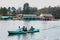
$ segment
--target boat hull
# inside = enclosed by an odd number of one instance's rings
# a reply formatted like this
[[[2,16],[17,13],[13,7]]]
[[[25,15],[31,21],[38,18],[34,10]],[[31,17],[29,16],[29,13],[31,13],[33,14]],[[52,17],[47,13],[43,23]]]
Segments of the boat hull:
[[[35,29],[33,30],[21,31],[16,30],[12,31],[8,31],[9,35],[12,34],[23,34],[30,33],[39,32],[39,29]]]

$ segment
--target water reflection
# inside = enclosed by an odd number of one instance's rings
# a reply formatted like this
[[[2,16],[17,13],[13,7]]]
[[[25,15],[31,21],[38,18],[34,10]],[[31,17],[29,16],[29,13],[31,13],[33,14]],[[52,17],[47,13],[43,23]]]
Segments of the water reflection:
[[[17,40],[20,40],[20,35],[17,35]]]
[[[34,33],[30,33],[22,35],[22,38],[25,38],[22,40],[32,40],[33,38]]]
[[[13,40],[14,37],[17,36],[17,39],[15,40],[33,40],[34,39],[33,36],[34,38],[34,33],[26,33],[28,34],[24,34],[14,35],[9,35],[8,38],[13,37],[11,39]]]
[[[30,33],[30,39],[32,40],[34,35],[34,33]]]

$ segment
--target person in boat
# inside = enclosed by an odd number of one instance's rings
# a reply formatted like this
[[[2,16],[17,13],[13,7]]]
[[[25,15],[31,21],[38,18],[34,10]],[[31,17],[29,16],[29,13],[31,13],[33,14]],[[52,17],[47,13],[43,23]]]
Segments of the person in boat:
[[[20,26],[17,28],[20,29]]]
[[[27,27],[25,27],[25,31],[27,31]]]
[[[20,25],[18,29],[20,32],[21,30]]]
[[[25,31],[27,31],[27,27],[23,26],[22,30]]]
[[[30,30],[34,30],[34,28],[35,27],[31,26]]]

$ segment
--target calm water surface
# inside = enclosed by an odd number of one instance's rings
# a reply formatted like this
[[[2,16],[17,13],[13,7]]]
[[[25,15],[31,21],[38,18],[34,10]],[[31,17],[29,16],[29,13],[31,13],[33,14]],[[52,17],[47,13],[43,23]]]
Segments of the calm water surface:
[[[23,21],[15,20],[17,21],[10,20],[8,21],[0,21],[0,40],[60,40],[60,21]],[[18,35],[8,36],[8,32],[6,31],[11,30],[17,30],[19,25],[20,26],[21,26],[22,29],[22,26],[27,26],[29,30],[30,26],[33,26],[40,29],[40,32],[35,33],[31,34],[30,32],[30,34],[26,34]]]

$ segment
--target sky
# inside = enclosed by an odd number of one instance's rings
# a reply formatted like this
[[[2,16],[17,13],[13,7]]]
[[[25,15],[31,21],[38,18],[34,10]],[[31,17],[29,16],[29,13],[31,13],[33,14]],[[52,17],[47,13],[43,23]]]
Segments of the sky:
[[[6,8],[11,7],[15,7],[17,9],[19,7],[23,8],[24,3],[29,3],[29,6],[32,7],[37,7],[39,9],[50,6],[54,7],[55,6],[60,6],[60,0],[0,0],[0,7],[8,7]]]

